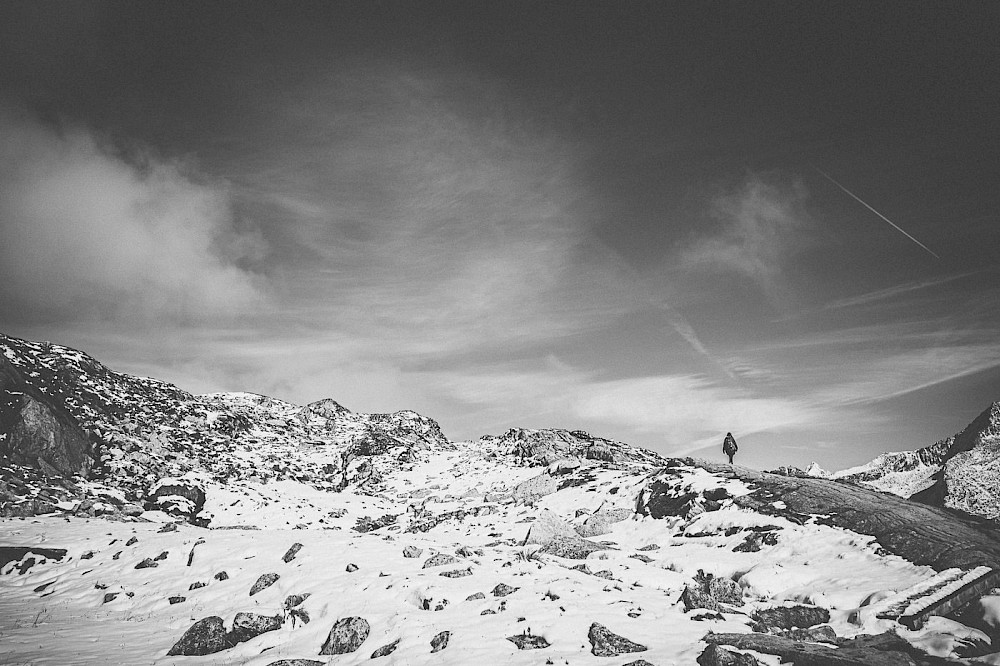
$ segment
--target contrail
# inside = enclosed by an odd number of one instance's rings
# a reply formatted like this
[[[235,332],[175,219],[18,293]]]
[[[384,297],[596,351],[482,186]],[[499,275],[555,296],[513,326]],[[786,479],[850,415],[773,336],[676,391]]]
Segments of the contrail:
[[[926,246],[904,230],[894,223],[881,213],[857,196],[828,174],[815,167],[813,168],[847,194],[860,203],[883,220],[922,248],[936,258],[940,259],[940,257]]]

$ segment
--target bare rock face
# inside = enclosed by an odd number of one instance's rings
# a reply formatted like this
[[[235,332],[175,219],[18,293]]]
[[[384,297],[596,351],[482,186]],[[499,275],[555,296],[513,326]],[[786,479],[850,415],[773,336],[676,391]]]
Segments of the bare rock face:
[[[600,623],[593,623],[590,627],[588,634],[592,647],[591,653],[596,656],[616,656],[621,654],[645,651],[649,648],[612,632]]]
[[[527,634],[513,635],[505,639],[515,644],[520,650],[541,649],[547,648],[551,644],[542,636]]]
[[[191,518],[195,517],[203,508],[206,500],[206,494],[200,483],[194,480],[185,478],[163,478],[154,486],[147,497],[147,509],[158,509],[170,514]]]
[[[830,622],[830,614],[828,610],[822,607],[798,605],[794,606],[783,606],[767,609],[760,609],[753,614],[759,630],[784,630],[796,628],[805,628],[820,624],[824,624]]]
[[[330,655],[351,653],[357,650],[367,638],[370,632],[369,623],[363,618],[354,616],[340,619],[332,627],[326,640],[320,649],[320,655]]]
[[[227,648],[227,635],[222,618],[217,616],[210,616],[198,621],[189,628],[167,653],[168,656],[180,655],[187,656],[198,656],[216,653]]]
[[[95,461],[95,452],[88,436],[76,421],[55,404],[27,386],[16,368],[0,355],[0,434],[6,434],[6,438],[0,440],[0,457],[6,457],[16,463],[37,468],[51,475],[63,474],[88,476]]]
[[[575,535],[572,537],[564,537],[558,536],[553,538],[539,550],[539,552],[569,559],[580,560],[585,560],[591,553],[607,549],[606,547],[584,538]]]
[[[594,537],[609,533],[613,525],[626,519],[632,515],[632,511],[624,508],[609,508],[599,510],[587,518],[584,523],[576,528],[576,532],[581,536],[586,537]]]

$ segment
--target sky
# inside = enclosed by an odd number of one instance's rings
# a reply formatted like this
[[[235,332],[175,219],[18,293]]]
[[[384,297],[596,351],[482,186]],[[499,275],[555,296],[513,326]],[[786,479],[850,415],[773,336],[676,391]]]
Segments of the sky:
[[[0,332],[80,348],[116,370],[165,379],[193,392],[247,390],[301,403],[330,396],[356,412],[414,410],[438,420],[447,436],[460,441],[517,427],[580,429],[666,453],[718,458],[726,431],[740,443],[736,461],[762,469],[817,462],[830,470],[860,464],[885,451],[919,448],[957,432],[1000,396],[1000,4],[993,2],[420,2],[11,2],[0,4]]]

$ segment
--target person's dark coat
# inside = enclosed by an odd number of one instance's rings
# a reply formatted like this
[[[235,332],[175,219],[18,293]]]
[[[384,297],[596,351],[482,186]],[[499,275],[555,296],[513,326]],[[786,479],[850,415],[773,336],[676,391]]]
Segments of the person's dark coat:
[[[723,451],[729,458],[731,463],[733,457],[738,450],[737,444],[731,433],[727,433],[723,445]]]

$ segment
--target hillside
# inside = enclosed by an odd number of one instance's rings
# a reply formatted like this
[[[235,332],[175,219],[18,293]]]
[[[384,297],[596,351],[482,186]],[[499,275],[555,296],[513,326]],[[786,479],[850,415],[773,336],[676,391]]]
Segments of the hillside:
[[[41,664],[248,664],[255,666],[375,663],[424,664],[732,664],[777,663],[780,654],[802,664],[934,664],[961,657],[1000,664],[999,596],[992,589],[1000,548],[992,524],[836,480],[768,473],[692,459],[669,458],[579,430],[515,429],[467,442],[450,442],[435,421],[413,412],[355,414],[331,399],[300,406],[250,393],[193,395],[166,383],[115,373],[75,349],[0,337],[0,470],[0,652],[6,662]],[[977,581],[960,608],[929,612]]]
[[[832,477],[938,506],[942,506],[993,519],[1000,517],[1000,402],[995,402],[959,433],[922,449],[895,453],[884,453],[869,463],[835,473]]]

